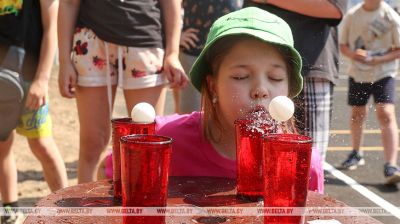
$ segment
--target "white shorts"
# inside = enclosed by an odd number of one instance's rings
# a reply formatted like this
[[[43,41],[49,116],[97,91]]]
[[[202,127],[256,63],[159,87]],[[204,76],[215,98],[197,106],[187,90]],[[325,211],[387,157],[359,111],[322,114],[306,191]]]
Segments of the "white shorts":
[[[159,48],[146,48],[128,47],[106,42],[97,37],[95,33],[90,29],[86,28],[77,28],[73,39],[72,60],[78,75],[78,86],[92,87],[107,86],[109,81],[112,86],[117,84],[124,89],[139,89],[163,85],[169,82],[161,72],[163,63],[164,50]],[[119,69],[119,64],[121,64],[122,69]]]

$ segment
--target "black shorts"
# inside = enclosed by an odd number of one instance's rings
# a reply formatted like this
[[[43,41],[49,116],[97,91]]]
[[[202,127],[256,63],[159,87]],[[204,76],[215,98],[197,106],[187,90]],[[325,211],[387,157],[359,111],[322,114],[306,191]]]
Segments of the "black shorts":
[[[386,77],[374,83],[361,83],[355,82],[353,78],[349,78],[348,100],[348,104],[352,106],[363,106],[367,104],[369,99],[370,95],[373,95],[375,103],[395,103],[395,78],[391,77]]]

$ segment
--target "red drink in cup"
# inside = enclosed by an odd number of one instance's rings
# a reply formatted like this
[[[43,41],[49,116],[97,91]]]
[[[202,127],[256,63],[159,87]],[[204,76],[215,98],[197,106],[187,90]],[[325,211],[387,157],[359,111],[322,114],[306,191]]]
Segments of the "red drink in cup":
[[[264,136],[263,145],[264,154],[263,158],[264,186],[264,207],[305,207],[307,195],[309,178],[311,155],[312,141],[310,137],[296,134],[269,134]],[[303,222],[303,216],[268,216],[267,213],[264,219],[264,223],[298,224]]]
[[[264,134],[276,132],[276,127],[271,121],[267,122],[265,119],[261,122],[254,118],[246,118],[242,119],[235,120],[236,136],[237,170],[237,196],[241,198],[253,201],[262,199],[264,183],[262,169],[262,135]]]
[[[121,179],[121,168],[120,147],[120,138],[123,136],[133,134],[155,134],[155,122],[149,123],[137,123],[133,122],[131,118],[118,118],[111,120],[112,126],[112,132],[113,154],[113,176],[114,192],[114,196],[117,200],[122,198]]]
[[[122,189],[122,203],[123,207],[162,207],[166,206],[167,195],[168,175],[172,143],[172,139],[167,137],[155,135],[129,135],[121,138],[121,167]],[[147,223],[152,224],[165,223],[165,216],[123,216],[123,224],[139,223],[142,224]]]

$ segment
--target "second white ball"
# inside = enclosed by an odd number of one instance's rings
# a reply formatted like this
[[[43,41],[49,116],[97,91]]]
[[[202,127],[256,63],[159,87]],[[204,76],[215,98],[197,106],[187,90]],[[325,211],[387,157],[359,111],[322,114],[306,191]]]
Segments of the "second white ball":
[[[278,96],[274,98],[270,101],[269,108],[269,112],[272,118],[276,120],[281,122],[289,120],[293,115],[294,113],[294,105],[293,101],[289,98],[285,96]]]

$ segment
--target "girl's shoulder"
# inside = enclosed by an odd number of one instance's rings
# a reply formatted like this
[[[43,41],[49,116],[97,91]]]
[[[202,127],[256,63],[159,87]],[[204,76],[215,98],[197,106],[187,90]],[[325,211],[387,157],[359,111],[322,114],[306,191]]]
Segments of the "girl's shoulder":
[[[174,141],[174,151],[185,151],[189,148],[195,144],[200,145],[204,144],[203,134],[201,127],[201,112],[194,112],[190,114],[179,115],[177,114],[166,116],[156,117],[156,134],[171,137]]]
[[[201,120],[201,112],[193,112],[190,114],[175,114],[164,116],[157,116],[156,119],[156,131],[159,132],[163,132],[171,130],[172,131],[177,131],[176,129],[183,131],[190,129],[197,130],[201,129],[200,128]]]

